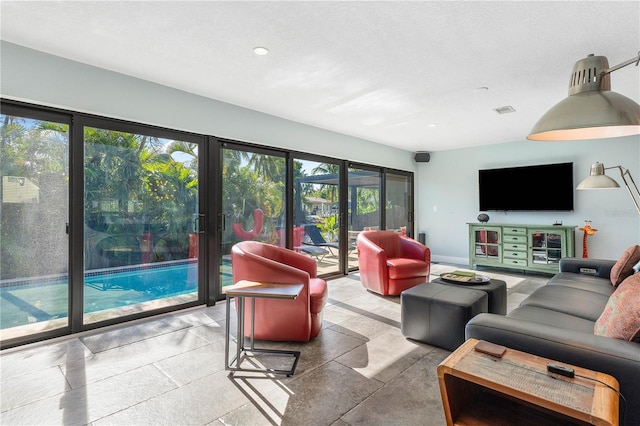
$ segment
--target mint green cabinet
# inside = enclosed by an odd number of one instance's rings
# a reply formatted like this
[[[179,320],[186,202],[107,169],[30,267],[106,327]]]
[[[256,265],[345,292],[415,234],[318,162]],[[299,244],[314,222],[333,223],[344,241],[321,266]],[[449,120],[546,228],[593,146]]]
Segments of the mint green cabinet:
[[[575,256],[575,247],[574,226],[502,224],[491,224],[469,223],[469,264],[472,269],[478,266],[488,266],[508,268],[554,274],[558,272],[558,263],[562,257]]]

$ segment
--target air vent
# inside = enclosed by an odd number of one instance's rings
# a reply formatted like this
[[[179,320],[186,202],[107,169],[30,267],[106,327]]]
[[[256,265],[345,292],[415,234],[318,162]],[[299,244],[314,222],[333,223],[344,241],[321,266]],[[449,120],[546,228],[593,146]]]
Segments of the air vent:
[[[575,63],[570,79],[569,88],[569,95],[598,90],[607,91],[611,91],[610,77],[610,73],[604,73],[609,67],[607,58],[603,56],[595,56],[592,53],[585,58]]]
[[[504,107],[495,108],[494,110],[499,114],[504,114],[511,113],[517,111],[511,106],[502,106]]]

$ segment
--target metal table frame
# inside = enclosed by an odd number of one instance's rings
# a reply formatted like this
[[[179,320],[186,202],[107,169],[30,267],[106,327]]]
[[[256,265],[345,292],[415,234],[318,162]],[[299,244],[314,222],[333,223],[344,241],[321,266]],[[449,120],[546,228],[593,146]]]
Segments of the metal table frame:
[[[222,289],[226,296],[225,365],[225,369],[233,373],[237,371],[246,372],[255,372],[284,374],[288,377],[294,374],[299,360],[300,351],[295,351],[255,348],[254,343],[255,311],[255,298],[295,300],[303,289],[303,284],[289,284],[265,283],[242,280],[231,286],[226,287]],[[242,361],[248,357],[247,352],[254,353],[262,353],[280,355],[290,355],[294,357],[294,361],[291,370],[249,368],[241,367]],[[230,337],[230,309],[231,301],[234,297],[238,298],[237,320],[236,355],[231,360],[229,355]],[[251,299],[251,321],[250,344],[248,348],[245,344],[244,322],[245,310],[245,302],[247,298]]]

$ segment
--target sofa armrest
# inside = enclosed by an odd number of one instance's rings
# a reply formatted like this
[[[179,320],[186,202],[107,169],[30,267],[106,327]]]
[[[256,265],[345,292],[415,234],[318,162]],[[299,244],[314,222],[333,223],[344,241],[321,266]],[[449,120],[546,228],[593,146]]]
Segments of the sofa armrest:
[[[584,258],[566,257],[560,259],[559,272],[565,272],[580,273],[605,278],[609,278],[612,267],[613,267],[617,261],[605,259],[594,259]]]
[[[385,251],[366,237],[365,232],[358,234],[357,243],[359,268],[361,281],[364,286],[380,294],[386,294],[388,290],[388,278],[387,255]]]
[[[611,375],[619,381],[621,391],[627,402],[625,424],[632,425],[640,424],[640,387],[636,385],[640,382],[640,344],[547,325],[494,314],[483,313],[476,316],[467,323],[465,331],[466,338],[472,338],[489,341],[509,348],[547,358],[563,363],[574,365]],[[620,407],[621,415],[625,407],[622,402]]]

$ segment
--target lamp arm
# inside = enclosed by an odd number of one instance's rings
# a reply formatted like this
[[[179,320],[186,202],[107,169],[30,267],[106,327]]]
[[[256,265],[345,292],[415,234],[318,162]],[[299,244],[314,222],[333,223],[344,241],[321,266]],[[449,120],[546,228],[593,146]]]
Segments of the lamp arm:
[[[619,64],[607,69],[603,71],[602,71],[601,75],[605,75],[624,67],[633,63],[637,66],[639,65],[640,61],[640,51],[637,56]]]
[[[617,168],[618,169],[631,197],[633,202],[635,205],[640,214],[640,205],[636,197],[640,200],[640,191],[628,169],[623,168],[621,165],[605,168],[605,170]],[[637,195],[634,195],[630,186],[625,177],[625,175],[628,176],[632,184],[635,189]]]

